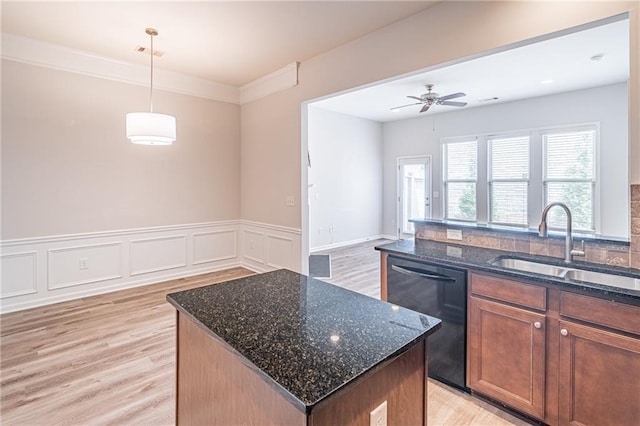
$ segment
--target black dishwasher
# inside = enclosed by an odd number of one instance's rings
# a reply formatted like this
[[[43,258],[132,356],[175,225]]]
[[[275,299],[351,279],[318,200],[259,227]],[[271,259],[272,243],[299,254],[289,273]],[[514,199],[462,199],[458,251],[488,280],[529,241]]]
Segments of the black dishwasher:
[[[428,373],[432,378],[466,391],[466,364],[465,360],[466,346],[467,275],[466,270],[447,267],[407,259],[389,255],[387,259],[387,292],[388,302],[441,319],[442,323],[441,329],[428,338]]]

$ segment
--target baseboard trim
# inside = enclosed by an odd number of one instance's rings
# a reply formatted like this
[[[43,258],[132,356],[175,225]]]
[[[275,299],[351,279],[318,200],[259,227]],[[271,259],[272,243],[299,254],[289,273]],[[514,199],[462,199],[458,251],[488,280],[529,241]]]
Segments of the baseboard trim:
[[[333,249],[340,248],[365,242],[378,239],[384,239],[397,240],[397,237],[380,234],[363,238],[346,241],[331,244],[310,248],[309,252],[310,254],[315,253],[321,251]]]

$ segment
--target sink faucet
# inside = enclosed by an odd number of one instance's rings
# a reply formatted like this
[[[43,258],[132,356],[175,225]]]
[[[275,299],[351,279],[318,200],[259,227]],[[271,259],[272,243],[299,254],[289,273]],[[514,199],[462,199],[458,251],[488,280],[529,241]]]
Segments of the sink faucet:
[[[548,212],[552,207],[557,206],[561,207],[566,212],[566,228],[565,251],[565,256],[564,263],[571,263],[573,259],[572,256],[584,256],[585,254],[583,250],[574,250],[573,247],[572,224],[572,218],[570,210],[566,204],[559,202],[552,202],[545,206],[542,212],[541,222],[538,228],[540,238],[541,237],[547,237],[547,216]]]

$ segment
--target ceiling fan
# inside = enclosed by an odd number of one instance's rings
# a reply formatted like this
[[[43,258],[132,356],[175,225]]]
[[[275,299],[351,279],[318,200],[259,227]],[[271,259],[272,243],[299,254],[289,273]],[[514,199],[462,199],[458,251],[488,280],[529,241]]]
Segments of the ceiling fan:
[[[433,84],[425,84],[428,92],[419,96],[406,96],[409,98],[417,100],[420,102],[394,107],[390,109],[393,110],[410,106],[425,104],[419,112],[422,113],[427,111],[433,105],[441,105],[461,107],[466,106],[466,102],[449,101],[453,99],[465,96],[467,94],[460,92],[440,97],[438,93],[432,92]]]

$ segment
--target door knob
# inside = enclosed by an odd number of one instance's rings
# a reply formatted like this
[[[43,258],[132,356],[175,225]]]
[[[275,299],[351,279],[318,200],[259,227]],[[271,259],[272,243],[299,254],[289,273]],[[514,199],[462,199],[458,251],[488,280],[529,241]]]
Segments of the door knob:
[[[539,322],[534,322],[534,324],[533,324],[536,329],[540,329],[541,327],[541,323]]]
[[[562,329],[561,328],[560,333],[563,336],[567,336],[569,334],[567,330],[566,329]]]

